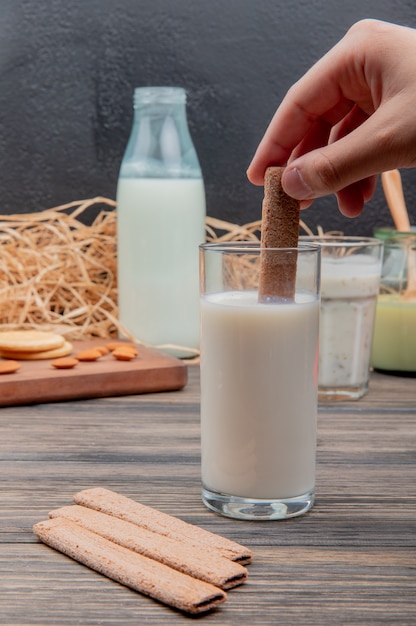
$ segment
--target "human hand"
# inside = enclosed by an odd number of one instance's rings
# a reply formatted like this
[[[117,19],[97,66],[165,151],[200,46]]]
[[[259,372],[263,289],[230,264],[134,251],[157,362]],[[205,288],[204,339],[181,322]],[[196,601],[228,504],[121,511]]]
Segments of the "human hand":
[[[281,182],[287,194],[300,200],[302,209],[308,207],[316,197],[336,193],[340,211],[347,216],[354,217],[360,214],[364,205],[374,194],[377,174],[385,170],[416,166],[416,30],[376,20],[363,20],[352,26],[343,39],[323,57],[289,90],[275,114],[256,152],[247,172],[249,180],[256,185],[262,185],[266,168],[270,165],[287,165]]]

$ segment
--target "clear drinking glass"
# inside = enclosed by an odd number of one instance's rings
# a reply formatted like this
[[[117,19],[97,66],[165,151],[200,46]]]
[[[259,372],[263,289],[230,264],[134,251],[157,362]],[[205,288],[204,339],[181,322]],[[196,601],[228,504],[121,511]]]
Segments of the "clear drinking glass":
[[[324,236],[302,238],[300,239],[319,243],[322,249],[321,272],[321,306],[319,356],[318,396],[320,401],[345,400],[354,400],[363,396],[368,390],[370,363],[376,303],[379,289],[382,262],[383,246],[382,242],[374,238],[360,237]]]
[[[308,511],[314,502],[316,438],[320,247],[302,242],[298,249],[268,249],[267,254],[277,255],[280,264],[297,256],[296,296],[291,300],[276,299],[258,302],[258,284],[261,247],[256,243],[234,242],[223,244],[205,244],[200,246],[201,290],[201,415],[202,499],[208,508],[225,516],[249,520],[275,520],[299,515]]]

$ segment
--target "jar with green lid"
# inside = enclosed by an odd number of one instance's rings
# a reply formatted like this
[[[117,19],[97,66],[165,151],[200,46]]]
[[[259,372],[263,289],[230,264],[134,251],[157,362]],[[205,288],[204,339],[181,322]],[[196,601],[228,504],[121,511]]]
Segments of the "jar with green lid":
[[[380,291],[377,302],[372,351],[372,363],[373,367],[382,371],[416,373],[416,231],[403,232],[386,229],[379,229],[373,234],[384,242],[384,255]]]

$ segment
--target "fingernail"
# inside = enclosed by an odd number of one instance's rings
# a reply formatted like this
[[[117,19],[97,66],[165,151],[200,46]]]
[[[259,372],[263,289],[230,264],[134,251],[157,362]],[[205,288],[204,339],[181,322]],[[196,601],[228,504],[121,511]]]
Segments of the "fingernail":
[[[287,169],[284,174],[282,182],[285,192],[289,195],[299,200],[313,198],[313,192],[311,188],[307,185],[303,178],[298,168],[294,168],[292,169]]]

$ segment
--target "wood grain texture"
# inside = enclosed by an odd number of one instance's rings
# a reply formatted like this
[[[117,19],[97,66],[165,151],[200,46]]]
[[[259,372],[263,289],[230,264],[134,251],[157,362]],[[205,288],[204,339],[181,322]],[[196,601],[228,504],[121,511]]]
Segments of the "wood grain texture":
[[[189,382],[182,391],[1,408],[0,413],[0,623],[13,625],[42,624],[184,624],[184,615],[109,580],[37,542],[31,525],[47,517],[49,509],[70,504],[74,492],[93,486],[104,486],[248,546],[254,551],[247,584],[230,592],[227,603],[203,620],[215,626],[256,625],[317,626],[385,624],[408,626],[416,624],[416,380],[373,373],[368,394],[360,401],[319,406],[317,462],[317,502],[308,515],[284,522],[242,522],[219,517],[206,510],[200,499],[199,448],[199,367],[189,366]]]

